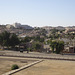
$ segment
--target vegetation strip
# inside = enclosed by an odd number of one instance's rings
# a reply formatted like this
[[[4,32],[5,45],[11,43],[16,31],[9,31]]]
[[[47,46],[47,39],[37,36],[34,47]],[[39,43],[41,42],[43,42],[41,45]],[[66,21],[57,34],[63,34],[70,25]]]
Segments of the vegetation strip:
[[[18,69],[14,70],[11,71],[1,75],[10,75],[22,70],[32,66],[43,61],[44,60],[40,60],[35,62],[34,62],[30,64],[24,66]]]

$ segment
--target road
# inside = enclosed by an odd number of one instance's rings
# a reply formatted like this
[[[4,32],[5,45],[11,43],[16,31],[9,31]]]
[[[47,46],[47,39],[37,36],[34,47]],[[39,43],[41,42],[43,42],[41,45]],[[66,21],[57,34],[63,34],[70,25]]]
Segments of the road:
[[[58,59],[71,59],[75,60],[75,55],[67,55],[55,54],[51,53],[49,54],[45,53],[33,52],[28,52],[30,53],[25,52],[21,53],[18,51],[8,51],[4,50],[6,51],[0,51],[0,55],[7,56],[14,56],[25,57],[38,58],[46,58],[44,59],[48,58],[47,59],[53,58]]]

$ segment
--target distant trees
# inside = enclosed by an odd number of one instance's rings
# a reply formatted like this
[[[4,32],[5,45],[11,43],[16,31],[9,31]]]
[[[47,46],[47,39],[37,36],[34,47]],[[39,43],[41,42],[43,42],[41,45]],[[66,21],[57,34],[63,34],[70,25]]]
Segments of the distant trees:
[[[43,35],[45,38],[46,36],[47,31],[45,29],[41,29],[41,31],[40,35]]]
[[[31,41],[31,37],[26,36],[23,41],[23,42],[27,43],[27,42]]]
[[[8,47],[13,48],[15,48],[15,46],[20,44],[21,43],[25,43],[26,44],[26,48],[29,52],[30,50],[34,51],[34,50],[37,51],[41,51],[41,49],[43,46],[45,38],[44,37],[40,37],[38,34],[38,36],[30,37],[27,36],[23,39],[19,39],[17,35],[16,34],[12,34],[6,31],[5,31],[1,33],[0,34],[0,44],[3,48],[4,50],[4,47],[10,48]],[[64,42],[62,41],[57,41],[53,40],[55,41],[51,40],[49,40],[48,39],[47,44],[49,44],[51,48],[53,53],[56,52],[58,55],[62,50],[63,52],[64,46]],[[31,40],[33,40],[31,44],[30,43]],[[54,30],[53,32],[55,32]],[[43,29],[43,31],[44,31],[44,30]],[[58,36],[58,35],[57,34],[57,36]],[[29,46],[30,46],[30,47],[29,48]],[[32,50],[32,49],[33,49],[33,50]]]
[[[35,51],[40,51],[40,50],[42,46],[40,42],[33,42],[32,45],[32,49]]]
[[[64,47],[64,42],[62,41],[58,41],[56,45],[56,53],[58,54],[63,51]]]
[[[50,43],[50,46],[52,49],[53,54],[55,52],[58,54],[63,51],[64,47],[64,42],[62,41],[54,41],[56,40],[48,42]]]
[[[56,49],[57,41],[52,41],[50,42],[50,46],[52,49],[53,54],[54,52],[55,47]]]
[[[5,31],[1,33],[0,36],[0,44],[3,48],[3,50],[5,45],[8,49],[10,47],[8,46],[15,47],[15,45],[18,45],[20,41],[19,40],[16,34],[12,34],[6,31]]]
[[[55,29],[51,29],[51,33],[54,34],[59,31],[60,30],[58,30],[54,28]]]
[[[12,34],[10,37],[10,44],[9,44],[12,48],[16,47],[14,46],[17,45],[21,42],[20,41],[16,34]]]
[[[44,38],[40,38],[40,36],[36,36],[35,38],[34,36],[34,41],[44,42]]]
[[[60,36],[60,34],[56,34],[58,33],[49,35],[49,38],[54,39],[58,39]]]
[[[10,43],[10,33],[9,33],[5,31],[6,32],[2,32],[0,35],[0,44],[4,49],[4,46],[7,46],[8,47]]]
[[[39,35],[34,37],[34,41],[40,41],[40,36]]]

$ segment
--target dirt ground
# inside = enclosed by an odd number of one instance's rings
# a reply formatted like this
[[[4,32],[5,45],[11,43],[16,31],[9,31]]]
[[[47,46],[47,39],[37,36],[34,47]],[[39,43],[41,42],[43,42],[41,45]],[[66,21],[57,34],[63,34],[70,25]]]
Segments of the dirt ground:
[[[57,60],[44,60],[44,61],[33,66],[18,72],[12,75],[75,75],[75,61],[71,61]]]
[[[1,75],[9,71],[11,71],[11,66],[14,64],[16,64],[20,67],[24,66],[37,60],[35,59],[24,58],[12,57],[1,57],[0,55],[0,75]]]

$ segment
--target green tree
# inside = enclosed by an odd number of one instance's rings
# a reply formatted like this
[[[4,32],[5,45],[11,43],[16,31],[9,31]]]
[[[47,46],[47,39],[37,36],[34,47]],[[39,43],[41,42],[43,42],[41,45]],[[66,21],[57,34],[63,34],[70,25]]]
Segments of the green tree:
[[[64,47],[64,42],[62,41],[58,41],[56,47],[56,53],[58,54],[63,51]]]
[[[6,31],[5,31],[1,33],[0,36],[0,42],[1,46],[3,46],[4,49],[4,45],[5,46],[9,47],[10,41],[10,33]]]
[[[57,41],[52,41],[50,43],[50,47],[52,48],[53,54],[54,52],[55,47],[56,49]]]
[[[50,47],[51,47],[54,54],[54,48],[56,51],[55,52],[58,54],[63,51],[64,47],[64,42],[62,41],[51,41],[50,43]]]
[[[33,41],[44,42],[44,38],[42,36],[40,39],[40,36],[35,36],[33,39],[35,40]]]
[[[54,28],[54,29],[51,30],[51,33],[54,34],[59,31],[60,30],[58,30]]]
[[[5,31],[1,33],[0,36],[0,44],[3,48],[3,50],[5,45],[8,49],[10,47],[8,46],[14,47],[16,47],[14,46],[19,44],[19,40],[16,34],[12,34],[6,31]]]
[[[39,35],[34,37],[34,41],[40,41],[40,36]]]
[[[36,51],[39,51],[41,48],[41,43],[39,42],[35,42],[32,44],[32,48]]]
[[[39,42],[40,40],[40,42],[44,42],[44,38],[40,38]]]
[[[27,42],[31,41],[31,38],[27,36],[26,36],[23,41],[24,42],[26,43]]]
[[[16,34],[12,34],[10,38],[10,46],[13,48],[20,43],[19,39]]]

